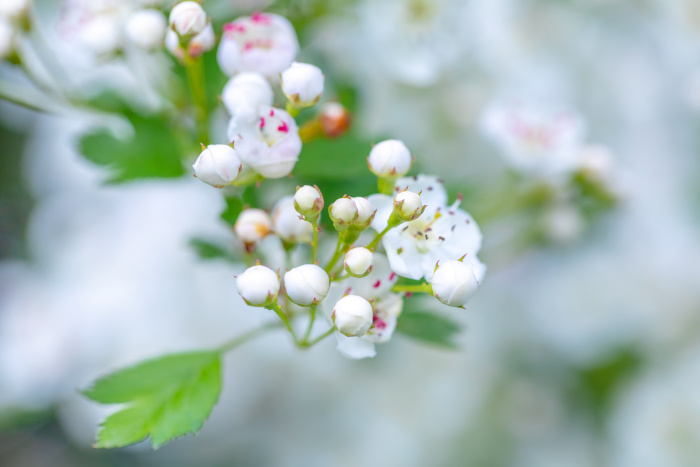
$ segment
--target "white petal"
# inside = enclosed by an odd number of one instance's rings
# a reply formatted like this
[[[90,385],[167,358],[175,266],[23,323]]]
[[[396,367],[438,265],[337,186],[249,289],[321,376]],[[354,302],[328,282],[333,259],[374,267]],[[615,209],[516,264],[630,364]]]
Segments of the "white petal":
[[[344,357],[351,359],[361,359],[374,357],[376,353],[375,344],[364,339],[356,337],[348,337],[340,333],[335,333],[337,340],[337,349]]]

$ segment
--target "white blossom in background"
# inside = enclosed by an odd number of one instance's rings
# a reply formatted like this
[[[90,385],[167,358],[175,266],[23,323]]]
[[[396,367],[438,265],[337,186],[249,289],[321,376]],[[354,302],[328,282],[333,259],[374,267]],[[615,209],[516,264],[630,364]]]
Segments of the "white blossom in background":
[[[255,245],[272,232],[272,222],[268,213],[260,209],[254,208],[250,208],[242,211],[238,217],[234,226],[234,232],[239,239],[244,243],[249,252]]]
[[[371,150],[367,160],[370,170],[379,177],[400,177],[404,175],[409,171],[412,164],[412,157],[409,150],[402,141],[396,140],[385,140],[375,145]]]
[[[14,22],[18,22],[27,17],[29,11],[32,6],[32,0],[3,0],[0,3],[0,16]]]
[[[437,261],[456,260],[466,255],[463,262],[473,268],[477,280],[481,281],[485,272],[485,266],[476,258],[481,246],[482,236],[480,230],[470,215],[459,207],[461,200],[456,201],[450,205],[447,204],[447,194],[442,184],[437,177],[425,175],[397,179],[395,186],[395,191],[407,189],[416,193],[421,192],[421,200],[426,207],[423,213],[418,219],[404,223],[388,231],[382,239],[392,270],[401,276],[413,279],[425,278],[430,283]],[[370,202],[378,209],[372,224],[373,229],[380,233],[386,226],[393,209],[393,197],[386,195],[376,194],[369,197]]]
[[[0,17],[0,60],[7,59],[13,54],[15,46],[15,40],[17,32],[13,25],[8,22],[4,18]]]
[[[291,173],[301,151],[302,144],[297,125],[295,121],[286,111],[265,105],[260,107],[258,118],[253,123],[247,124],[231,119],[227,134],[229,140],[234,141],[236,149],[244,164],[266,178],[281,178]]]
[[[174,32],[183,37],[193,37],[203,32],[208,22],[207,16],[200,4],[194,1],[184,1],[175,5],[170,12],[169,21],[170,26]]]
[[[167,26],[167,22],[163,13],[157,10],[149,9],[145,9],[136,11],[129,16],[125,25],[125,34],[130,41],[141,48],[148,50],[156,49],[163,46]]]
[[[304,63],[293,62],[290,67],[281,74],[281,81],[282,89],[287,98],[295,105],[301,107],[307,107],[315,105],[321,97],[324,87],[324,76],[321,70],[317,67],[313,65]]]
[[[255,13],[248,17],[241,17],[230,23],[224,25],[222,38],[217,53],[217,60],[224,73],[230,76],[242,71],[247,71],[259,73],[273,80],[279,79],[279,74],[289,67],[295,59],[299,47],[296,34],[290,22],[282,16],[266,13]]]
[[[187,52],[190,57],[197,57],[213,48],[216,40],[213,28],[209,22],[200,33],[190,39],[187,46]],[[165,39],[165,47],[176,57],[181,60],[184,60],[184,50],[181,45],[177,34],[172,30],[168,30]]]
[[[271,87],[267,80],[261,74],[250,72],[242,72],[237,74],[228,81],[222,92],[222,101],[224,105],[233,119],[242,124],[254,124],[260,116],[260,111],[263,106],[272,106],[274,95]]]
[[[279,200],[273,209],[271,215],[274,231],[284,242],[291,243],[311,243],[313,235],[313,228],[311,223],[300,218],[300,215],[295,208],[294,203],[294,197],[290,195]]]
[[[481,123],[482,131],[499,149],[508,163],[515,169],[528,173],[548,175],[570,172],[576,168],[580,149],[585,135],[585,124],[579,115],[567,111],[550,109],[516,102],[504,102],[491,105],[484,113]]]

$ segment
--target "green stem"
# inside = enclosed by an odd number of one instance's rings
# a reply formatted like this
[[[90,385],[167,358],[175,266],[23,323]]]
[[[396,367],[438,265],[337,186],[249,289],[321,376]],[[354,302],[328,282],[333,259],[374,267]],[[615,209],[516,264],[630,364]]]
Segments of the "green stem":
[[[305,335],[302,342],[307,345],[309,340],[316,315],[316,306],[312,306],[311,308],[310,306],[310,318],[308,327]]]
[[[185,65],[190,89],[195,107],[195,119],[197,127],[197,134],[200,144],[209,145],[208,126],[208,117],[206,97],[204,82],[204,71],[202,57],[193,58],[187,54],[185,61]]]
[[[334,254],[331,258],[328,263],[324,268],[327,273],[330,274],[330,272],[340,257],[342,253],[341,252],[343,244],[343,240],[344,234],[342,231],[338,236],[338,240]]]
[[[297,117],[300,112],[300,108],[294,105],[291,101],[287,100],[286,107],[286,111],[293,117]]]
[[[281,328],[281,323],[273,322],[274,323],[269,323],[240,335],[226,342],[219,347],[219,351],[222,353],[226,353],[256,337],[270,330]]]
[[[394,195],[394,189],[395,183],[397,178],[393,177],[378,177],[378,189],[379,193],[387,195]]]
[[[332,334],[336,330],[334,326],[333,328],[331,328],[326,332],[310,342],[309,341],[305,346],[310,347],[316,344]]]
[[[298,339],[290,323],[288,318],[276,300],[272,305],[265,307],[275,312],[279,317],[285,326],[292,336],[294,343],[298,345],[299,343]]]
[[[308,221],[312,224],[313,231],[312,250],[312,254],[311,263],[315,263],[316,259],[317,259],[318,241],[318,226],[317,219],[316,219],[312,221]]]
[[[372,250],[377,246],[379,242],[382,238],[390,229],[394,227],[390,224],[388,224],[386,228],[382,231],[376,234],[375,238],[373,239],[371,243],[366,246],[367,249]]]
[[[390,289],[394,292],[401,292],[422,293],[428,293],[432,294],[432,288],[430,284],[426,283],[414,285],[395,285]]]

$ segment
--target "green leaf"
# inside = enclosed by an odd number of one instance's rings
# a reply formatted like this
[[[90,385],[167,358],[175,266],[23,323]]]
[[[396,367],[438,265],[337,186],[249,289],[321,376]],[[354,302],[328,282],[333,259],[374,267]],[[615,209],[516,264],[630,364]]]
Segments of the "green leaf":
[[[197,432],[209,416],[219,397],[221,386],[220,357],[218,352],[205,351],[170,355],[141,363],[115,372],[96,381],[92,387],[82,392],[86,397],[104,404],[124,403],[129,405],[105,419],[101,426],[95,447],[102,448],[122,447],[139,442],[150,435],[152,446],[156,448],[177,437]]]
[[[105,129],[99,129],[82,136],[79,142],[79,148],[84,157],[92,162],[110,169],[112,173],[107,183],[122,183],[133,179],[159,177],[164,178],[178,177],[184,174],[182,163],[183,150],[174,134],[176,133],[170,124],[164,117],[156,116],[145,117],[126,110],[126,115],[134,129],[134,135],[128,140],[118,139]]]
[[[219,259],[234,260],[233,254],[225,248],[202,238],[194,238],[190,240],[190,244],[196,251],[200,258],[205,259]]]
[[[230,197],[226,197],[225,199],[227,207],[221,215],[221,218],[228,224],[232,226],[234,225],[239,215],[243,209],[243,202],[241,198],[236,196],[232,196]]]
[[[455,337],[463,330],[459,324],[443,316],[434,313],[426,312],[405,310],[399,317],[396,330],[406,336],[424,343],[447,349],[457,349],[458,345],[454,341]]]

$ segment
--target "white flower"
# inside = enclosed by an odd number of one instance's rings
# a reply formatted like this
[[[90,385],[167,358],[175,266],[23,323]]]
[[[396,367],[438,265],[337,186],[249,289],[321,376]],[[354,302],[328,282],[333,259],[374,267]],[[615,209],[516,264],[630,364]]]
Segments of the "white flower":
[[[246,269],[245,272],[237,277],[236,284],[238,292],[249,306],[266,306],[273,302],[279,291],[280,285],[277,273],[266,267],[261,265],[257,265]]]
[[[251,124],[256,122],[260,115],[260,110],[262,106],[268,106],[272,105],[274,96],[273,91],[268,82],[263,76],[257,73],[249,72],[243,72],[236,75],[227,82],[222,92],[222,100],[230,115],[239,122]]]
[[[352,223],[353,223],[358,216],[358,209],[356,203],[349,197],[345,196],[338,199],[329,207],[329,215],[337,229],[344,230]]]
[[[298,213],[306,217],[313,219],[317,218],[324,206],[324,199],[320,190],[317,186],[304,185],[306,186],[298,187],[293,199],[295,208]]]
[[[270,79],[278,79],[279,74],[290,66],[296,55],[299,47],[295,32],[290,22],[285,18],[274,14],[262,13],[255,13],[249,17],[241,17],[230,23],[224,25],[223,34],[217,54],[218,63],[225,74],[231,76],[240,71],[250,71],[259,73]]]
[[[400,177],[406,174],[410,169],[412,162],[412,158],[410,152],[403,142],[396,140],[385,140],[375,145],[372,149],[367,160],[370,170],[379,177]]]
[[[282,82],[282,89],[287,98],[295,105],[302,107],[307,107],[315,105],[321,97],[324,87],[324,76],[321,70],[316,66],[304,63],[294,62],[288,69],[283,72],[281,76]]]
[[[357,209],[357,218],[353,221],[353,226],[357,228],[364,229],[368,228],[376,211],[374,207],[368,199],[363,197],[350,197],[355,204]]]
[[[79,39],[81,43],[96,55],[108,55],[117,51],[122,46],[121,25],[120,20],[117,15],[104,13],[96,15],[90,18],[83,24],[79,30]]]
[[[410,221],[417,219],[423,213],[425,208],[423,205],[419,194],[413,192],[408,190],[404,190],[396,194],[393,203],[393,211],[401,220]]]
[[[291,196],[287,196],[280,199],[273,209],[271,214],[274,232],[284,241],[288,243],[311,243],[313,236],[313,227],[311,223],[301,219],[299,214],[296,210],[294,204],[294,198]]]
[[[603,182],[609,179],[613,170],[614,165],[612,151],[607,147],[603,145],[586,145],[581,148],[578,157],[578,168],[586,175],[599,182]]]
[[[215,187],[220,188],[229,184],[234,181],[240,172],[242,167],[242,163],[235,150],[229,146],[220,144],[216,145],[210,145],[203,149],[203,150],[193,166],[196,177],[202,181]]]
[[[330,285],[330,280],[328,275],[324,269],[314,264],[307,264],[288,270],[284,276],[284,285],[285,291],[290,300],[296,304],[302,306],[310,306],[318,304],[325,298],[329,291]]]
[[[0,3],[0,17],[3,17],[11,21],[18,21],[26,17],[32,4],[32,0],[2,0]]]
[[[560,204],[546,211],[543,220],[543,224],[544,232],[549,239],[557,243],[566,244],[574,241],[580,237],[585,227],[585,220],[580,212],[576,207],[566,204]]]
[[[407,188],[411,192],[422,192],[421,199],[427,207],[422,215],[416,220],[404,223],[388,231],[384,236],[382,241],[391,265],[391,269],[401,276],[413,279],[425,278],[430,281],[437,261],[455,260],[467,254],[464,262],[472,267],[478,280],[482,279],[486,267],[476,257],[480,248],[482,239],[480,230],[470,215],[459,208],[459,200],[448,207],[446,190],[435,176],[420,175],[415,177],[402,178],[396,181],[395,190]],[[377,194],[369,197],[370,202],[378,209],[371,227],[380,233],[386,227],[393,208],[393,201],[390,196]]]
[[[373,253],[365,247],[356,247],[350,249],[346,254],[344,260],[344,266],[346,271],[353,277],[362,277],[366,276],[371,272],[373,265]]]
[[[193,1],[185,1],[174,6],[169,17],[169,23],[173,31],[180,36],[191,37],[196,36],[204,30],[208,22],[206,13],[198,3]]]
[[[319,122],[324,134],[330,138],[335,138],[345,134],[350,127],[351,120],[349,111],[341,104],[336,102],[328,102],[323,105],[319,114]]]
[[[244,164],[248,166],[261,175],[268,178],[281,178],[291,173],[301,151],[302,144],[297,126],[294,120],[286,111],[268,106],[261,106],[259,116],[254,124],[245,124],[232,119],[229,124],[228,133],[229,140],[235,141],[235,147]]]
[[[334,306],[332,317],[335,326],[341,334],[350,337],[356,337],[365,335],[373,323],[373,312],[371,304],[365,299],[356,295],[347,295],[339,300]]]
[[[130,15],[125,24],[125,34],[130,41],[139,47],[148,50],[156,49],[163,46],[167,24],[166,18],[161,11],[150,9],[139,10]]]
[[[497,145],[510,165],[519,170],[532,173],[547,174],[563,173],[575,169],[578,159],[578,153],[585,135],[585,126],[583,121],[578,115],[568,112],[514,103],[493,104],[483,115],[481,124],[484,134]]]
[[[210,23],[205,26],[203,31],[189,40],[187,47],[188,55],[193,58],[199,56],[205,52],[212,49],[215,44],[215,37],[213,29]],[[181,60],[185,60],[184,51],[181,46],[177,33],[169,29],[166,34],[165,43],[166,48],[175,56]]]
[[[461,261],[452,260],[439,263],[430,282],[435,297],[445,305],[456,307],[464,307],[476,291],[478,287],[478,282],[473,272],[473,268]]]
[[[245,209],[240,214],[234,226],[234,232],[239,239],[243,241],[249,252],[258,242],[271,233],[272,227],[272,223],[269,215],[264,211],[260,209]]]
[[[12,55],[14,51],[16,31],[14,27],[7,21],[4,18],[0,17],[0,60],[6,59]]]

